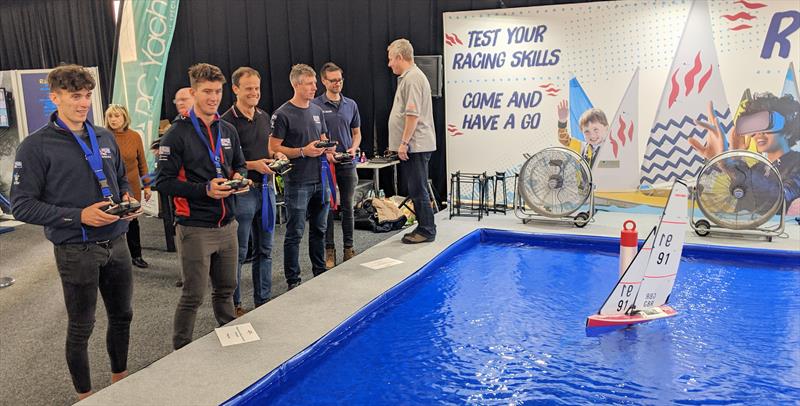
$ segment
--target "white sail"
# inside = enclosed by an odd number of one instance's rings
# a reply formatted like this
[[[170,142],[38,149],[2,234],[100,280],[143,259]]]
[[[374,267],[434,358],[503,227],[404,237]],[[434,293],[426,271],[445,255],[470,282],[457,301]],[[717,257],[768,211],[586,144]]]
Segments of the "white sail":
[[[638,251],[635,257],[621,277],[612,291],[600,309],[598,314],[603,315],[612,315],[625,314],[633,304],[641,285],[650,256],[656,232],[656,227],[653,227],[645,241],[642,249]]]
[[[592,176],[599,192],[628,192],[637,190],[640,183],[640,174],[638,133],[641,126],[638,115],[639,68],[637,68],[620,103],[617,112],[609,123],[609,133],[602,146],[598,151],[592,169]]]
[[[733,118],[726,98],[712,31],[712,25],[707,0],[694,0],[692,5],[662,93],[654,122],[652,126],[641,168],[641,185],[652,187],[660,182],[670,182],[679,178],[690,181],[696,177],[704,163],[704,158],[694,150],[688,140],[693,137],[698,137],[705,142],[707,130],[698,125],[698,121],[709,122],[708,111],[709,102],[713,102],[714,112],[722,129],[727,133],[733,125]]]
[[[634,308],[638,310],[655,307],[667,303],[675,281],[681,257],[688,218],[688,203],[689,191],[685,183],[679,179],[674,183],[662,217],[658,225],[654,243],[640,288],[634,302]]]

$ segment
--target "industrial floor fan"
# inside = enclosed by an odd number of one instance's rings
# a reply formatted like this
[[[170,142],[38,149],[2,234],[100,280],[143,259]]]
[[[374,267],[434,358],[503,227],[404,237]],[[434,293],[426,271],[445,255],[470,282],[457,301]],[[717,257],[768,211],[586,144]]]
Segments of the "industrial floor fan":
[[[705,236],[712,232],[719,231],[728,234],[753,235],[762,236],[771,241],[773,236],[782,235],[785,224],[785,206],[783,182],[777,169],[764,156],[748,151],[736,150],[723,153],[713,158],[703,167],[698,176],[694,194],[691,226],[698,235]],[[699,208],[706,219],[694,219],[695,207]]]
[[[589,166],[583,158],[572,150],[560,147],[550,147],[530,156],[521,168],[515,190],[515,215],[525,223],[532,220],[571,222],[578,227],[583,227],[594,219],[594,201],[592,177]]]

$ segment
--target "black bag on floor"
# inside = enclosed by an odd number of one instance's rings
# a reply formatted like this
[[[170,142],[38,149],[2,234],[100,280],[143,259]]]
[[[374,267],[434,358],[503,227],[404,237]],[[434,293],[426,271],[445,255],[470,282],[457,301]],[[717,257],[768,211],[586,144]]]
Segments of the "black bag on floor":
[[[378,233],[401,229],[405,225],[407,218],[403,215],[395,219],[381,221],[373,204],[373,198],[367,198],[358,203],[354,209],[355,225],[356,229],[365,229]]]

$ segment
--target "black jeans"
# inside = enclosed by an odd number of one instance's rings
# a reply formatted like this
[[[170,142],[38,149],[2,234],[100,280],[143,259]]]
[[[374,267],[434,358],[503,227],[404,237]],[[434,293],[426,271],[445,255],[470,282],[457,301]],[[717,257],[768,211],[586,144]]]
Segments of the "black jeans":
[[[109,323],[106,338],[106,344],[111,363],[111,369],[114,374],[127,370],[130,325],[132,318],[132,284],[131,259],[125,239],[121,236],[113,240],[109,245],[103,246],[93,243],[55,245],[54,250],[57,268],[61,278],[68,319],[68,326],[66,342],[66,357],[75,390],[79,393],[91,391],[91,384],[88,354],[88,341],[94,326],[98,287],[104,302]]]
[[[434,214],[431,205],[431,197],[428,192],[428,165],[432,152],[422,152],[420,153],[409,153],[409,159],[400,163],[402,173],[405,179],[409,197],[413,200],[414,209],[418,224],[415,232],[423,235],[429,238],[435,238],[436,234],[436,226],[434,220]]]
[[[355,189],[358,182],[358,176],[355,169],[355,165],[351,164],[345,165],[336,165],[336,178],[340,202],[339,206],[339,210],[342,216],[342,224],[343,244],[344,248],[352,248],[354,244],[353,241],[354,219],[354,203]],[[327,223],[327,229],[325,237],[326,248],[335,248],[334,229],[334,221],[332,213],[329,213]]]
[[[128,231],[126,235],[127,243],[130,253],[131,258],[137,258],[142,256],[142,252],[140,238],[140,229],[138,219],[134,219],[130,221]]]
[[[301,282],[301,271],[299,261],[300,250],[299,246],[304,233],[306,220],[309,220],[309,228],[308,251],[312,266],[312,272],[315,277],[325,271],[325,245],[324,240],[326,231],[329,206],[328,200],[323,201],[323,185],[319,183],[306,184],[294,183],[286,183],[284,192],[287,215],[286,234],[284,240],[284,274],[289,285]]]

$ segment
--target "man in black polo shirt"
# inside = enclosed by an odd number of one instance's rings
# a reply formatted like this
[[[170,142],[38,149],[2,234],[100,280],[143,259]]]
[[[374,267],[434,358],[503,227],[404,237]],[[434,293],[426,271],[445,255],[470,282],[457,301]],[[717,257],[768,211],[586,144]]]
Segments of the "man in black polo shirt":
[[[177,246],[180,257],[184,284],[181,297],[176,310],[174,322],[173,346],[176,350],[191,342],[197,309],[203,301],[209,278],[212,286],[212,304],[216,320],[221,326],[236,318],[232,298],[236,285],[236,269],[238,261],[237,224],[234,217],[235,205],[232,188],[224,183],[230,179],[243,179],[246,168],[237,133],[233,126],[219,118],[217,111],[225,78],[218,67],[200,62],[188,70],[195,103],[186,116],[178,117],[161,141],[156,183],[158,190],[173,196],[175,205]]]
[[[289,290],[301,283],[299,260],[299,244],[303,235],[307,216],[310,222],[309,237],[309,254],[312,264],[312,271],[315,276],[325,272],[324,241],[332,182],[325,154],[334,150],[315,146],[321,140],[327,140],[327,131],[322,111],[319,107],[311,102],[316,92],[316,74],[312,68],[303,64],[293,65],[290,74],[290,81],[294,90],[294,96],[274,112],[271,123],[270,150],[282,153],[291,159],[294,167],[284,178],[285,192],[285,201],[287,212],[287,228],[284,246],[284,269]]]
[[[361,141],[360,118],[357,103],[352,99],[348,98],[341,94],[343,86],[343,70],[332,62],[327,62],[320,70],[320,78],[327,91],[312,101],[322,108],[329,138],[339,143],[336,147],[336,152],[347,152],[351,157],[355,157]],[[353,158],[335,163],[335,176],[340,198],[339,207],[342,217],[343,251],[343,262],[351,259],[355,254],[353,237],[354,227],[354,204],[353,200],[358,179]],[[336,262],[333,215],[329,213],[327,222],[326,241],[326,269],[334,267]]]
[[[247,254],[248,244],[252,235],[255,254],[251,267],[253,284],[254,307],[258,307],[270,299],[271,290],[272,258],[271,254],[275,221],[275,194],[272,182],[272,172],[267,165],[273,161],[273,156],[268,149],[269,131],[269,115],[257,107],[260,97],[260,73],[251,67],[239,67],[232,75],[233,91],[236,95],[236,103],[220,117],[235,126],[239,136],[248,171],[247,177],[255,183],[249,192],[240,194],[236,198],[237,204],[236,217],[238,224],[238,253],[237,286],[233,298],[238,318],[245,313],[241,303],[241,269]],[[277,154],[279,158],[286,158],[281,154]]]
[[[102,296],[109,321],[106,343],[111,363],[112,381],[116,382],[127,375],[127,360],[132,312],[131,304],[132,290],[131,258],[124,236],[128,228],[128,222],[106,212],[110,203],[128,199],[129,188],[123,163],[115,138],[110,132],[87,121],[95,81],[85,68],[72,64],[53,69],[47,76],[51,100],[57,108],[46,125],[25,138],[17,150],[11,191],[13,216],[20,221],[44,226],[45,235],[54,245],[56,265],[61,279],[68,319],[66,359],[79,400],[91,394],[90,368],[87,347],[94,325],[98,288]],[[125,218],[134,218],[142,210]]]

